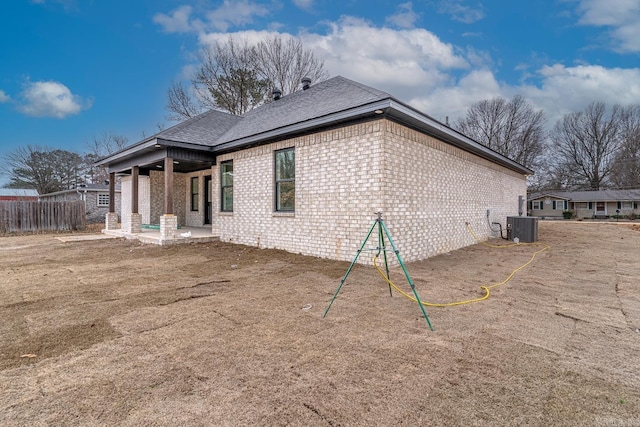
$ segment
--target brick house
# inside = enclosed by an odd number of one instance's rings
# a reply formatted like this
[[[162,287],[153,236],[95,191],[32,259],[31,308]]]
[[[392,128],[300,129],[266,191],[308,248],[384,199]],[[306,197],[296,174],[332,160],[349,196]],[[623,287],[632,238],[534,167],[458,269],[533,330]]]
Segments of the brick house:
[[[172,127],[99,161],[111,173],[111,182],[119,174],[122,185],[122,228],[125,233],[140,233],[144,224],[159,224],[161,241],[175,239],[177,226],[205,227],[222,240],[265,248],[277,248],[304,254],[341,260],[350,260],[375,219],[374,212],[381,210],[386,223],[405,260],[418,260],[475,243],[464,225],[468,222],[481,237],[492,235],[488,219],[506,225],[506,217],[520,214],[519,198],[526,196],[526,176],[532,171],[476,142],[381,91],[341,77],[335,77],[265,104],[240,116],[210,111]],[[113,205],[106,219],[106,232],[116,227]]]
[[[109,185],[95,184],[82,185],[75,189],[65,190],[40,195],[38,200],[47,201],[73,201],[80,200],[85,203],[86,222],[91,223],[102,222],[109,211]],[[117,185],[114,189],[115,206],[114,208],[116,212],[120,212],[120,189]]]

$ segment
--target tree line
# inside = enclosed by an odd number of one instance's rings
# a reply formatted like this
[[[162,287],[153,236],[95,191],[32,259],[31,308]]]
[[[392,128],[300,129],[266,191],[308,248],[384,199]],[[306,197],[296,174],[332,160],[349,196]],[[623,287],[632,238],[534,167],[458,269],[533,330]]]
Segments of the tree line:
[[[40,194],[44,194],[77,188],[80,184],[101,184],[108,180],[108,175],[105,169],[95,166],[95,162],[99,159],[122,149],[128,145],[128,138],[108,132],[94,138],[88,145],[88,152],[82,154],[61,149],[32,145],[17,148],[6,155],[1,164],[1,169],[9,178],[9,183],[4,186],[8,188],[18,188],[35,189]]]
[[[517,95],[509,100],[499,97],[474,103],[468,110],[465,116],[454,123],[454,128],[497,152],[506,156],[535,171],[528,183],[529,191],[554,190],[597,190],[605,188],[640,188],[640,105],[616,105],[609,107],[603,102],[594,101],[583,110],[566,114],[551,127],[547,127],[546,114],[541,110],[537,110],[521,96]]]

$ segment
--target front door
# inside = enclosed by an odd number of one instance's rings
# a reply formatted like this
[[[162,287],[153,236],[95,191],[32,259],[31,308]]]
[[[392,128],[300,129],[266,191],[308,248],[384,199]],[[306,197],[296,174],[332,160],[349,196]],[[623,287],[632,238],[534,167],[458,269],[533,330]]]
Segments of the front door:
[[[205,176],[204,185],[205,183],[205,198],[204,203],[205,207],[204,220],[204,224],[211,224],[212,194],[212,178],[209,174],[209,176]]]
[[[596,202],[596,215],[606,215],[606,203],[604,202]]]

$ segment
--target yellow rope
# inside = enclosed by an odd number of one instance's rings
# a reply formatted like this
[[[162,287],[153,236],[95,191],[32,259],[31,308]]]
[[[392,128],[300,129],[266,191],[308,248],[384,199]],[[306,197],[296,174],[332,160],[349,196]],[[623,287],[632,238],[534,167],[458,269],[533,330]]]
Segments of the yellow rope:
[[[506,284],[516,273],[525,268],[532,263],[536,256],[540,253],[549,249],[549,245],[540,242],[526,243],[516,243],[504,245],[492,245],[480,240],[471,228],[467,223],[467,229],[477,242],[491,248],[499,248],[501,249],[516,246],[534,245],[543,247],[532,254],[531,258],[528,261],[511,272],[507,278],[501,282],[490,285],[480,287],[485,293],[482,297],[459,301],[444,303],[432,303],[424,301],[419,301],[411,295],[405,292],[392,282],[380,268],[377,263],[377,259],[378,255],[374,256],[373,262],[376,269],[389,285],[394,288],[397,292],[415,302],[418,302],[424,306],[437,307],[446,307],[474,303],[488,299],[490,295],[490,289]]]

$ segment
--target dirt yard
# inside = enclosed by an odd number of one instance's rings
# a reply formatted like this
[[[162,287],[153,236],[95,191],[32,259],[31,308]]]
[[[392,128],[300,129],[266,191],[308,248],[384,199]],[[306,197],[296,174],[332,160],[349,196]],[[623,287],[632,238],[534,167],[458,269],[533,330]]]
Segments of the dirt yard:
[[[371,266],[356,266],[325,319],[321,317],[349,264],[223,243],[160,247],[119,240],[61,242],[58,235],[0,237],[0,426],[99,425],[138,426],[281,425],[308,426],[400,425],[409,426],[640,426],[640,231],[624,225],[556,221],[540,223],[540,241],[551,246],[506,284],[492,290],[490,299],[475,304],[426,310],[436,331],[430,332],[417,304],[396,294],[390,298],[388,286]],[[423,301],[443,302],[482,296],[479,286],[500,282],[526,261],[539,246],[494,249],[478,245],[407,266]],[[401,271],[393,267],[391,277],[406,286]],[[402,252],[402,236],[393,236]]]

